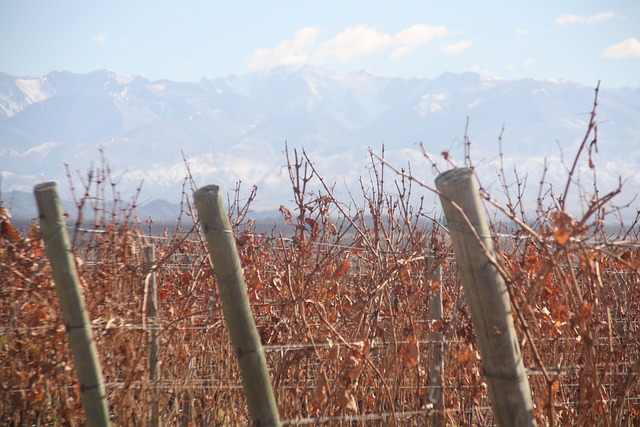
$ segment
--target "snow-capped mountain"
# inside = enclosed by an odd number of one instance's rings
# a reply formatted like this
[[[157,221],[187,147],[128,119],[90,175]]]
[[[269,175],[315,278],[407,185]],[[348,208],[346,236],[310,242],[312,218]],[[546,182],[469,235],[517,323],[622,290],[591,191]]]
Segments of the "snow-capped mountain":
[[[189,83],[162,80],[158,81],[101,70],[86,74],[53,72],[41,77],[18,77],[0,73],[0,167],[3,190],[31,191],[34,183],[54,179],[67,188],[63,160],[74,170],[85,171],[99,160],[99,146],[103,149],[121,193],[132,194],[143,179],[143,197],[179,201],[186,170],[182,155],[187,157],[190,170],[198,185],[214,183],[231,190],[237,181],[260,188],[255,208],[272,208],[291,200],[284,147],[305,149],[325,179],[345,189],[367,173],[368,146],[378,151],[384,143],[386,158],[402,167],[410,160],[413,172],[432,183],[434,174],[416,144],[421,141],[432,154],[447,150],[462,164],[464,155],[463,137],[468,119],[472,157],[489,184],[496,179],[495,169],[499,148],[498,139],[504,124],[502,147],[507,170],[516,165],[521,174],[532,174],[532,186],[540,176],[545,157],[548,161],[550,179],[562,177],[566,167],[561,161],[570,162],[585,132],[594,98],[594,88],[565,81],[531,79],[511,81],[469,73],[445,73],[435,78],[406,79],[377,76],[366,72],[339,74],[311,66],[298,69],[284,68]],[[615,185],[620,175],[627,179],[626,189],[637,194],[640,185],[640,88],[600,89],[598,108],[599,134],[598,172],[604,185]]]

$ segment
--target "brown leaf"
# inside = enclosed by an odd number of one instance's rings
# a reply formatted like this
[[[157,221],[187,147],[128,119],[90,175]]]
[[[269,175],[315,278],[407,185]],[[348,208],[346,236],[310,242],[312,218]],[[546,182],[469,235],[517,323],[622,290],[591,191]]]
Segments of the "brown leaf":
[[[409,286],[410,285],[412,280],[411,273],[409,267],[405,267],[401,269],[400,273],[400,277],[402,282],[405,286]]]
[[[333,277],[334,271],[335,271],[334,266],[332,261],[325,266],[324,273],[324,278],[329,278]]]
[[[345,389],[341,389],[336,395],[336,402],[340,409],[349,414],[356,414],[358,411],[357,403],[353,394]]]
[[[575,221],[572,216],[568,213],[563,211],[564,212],[552,212],[550,216],[554,223],[553,231],[552,235],[558,244],[562,245],[566,244],[566,243],[574,231],[574,225]]]
[[[330,342],[330,349],[328,355],[328,359],[333,362],[334,362],[338,361],[339,353],[339,347],[337,346],[333,346],[332,342],[331,344]]]
[[[338,230],[335,225],[331,220],[329,223],[329,229],[331,234],[334,235],[338,234]]]
[[[8,220],[12,218],[11,214],[10,214],[9,210],[1,206],[0,207],[0,220]]]
[[[185,286],[189,286],[191,281],[193,278],[191,274],[189,273],[184,273],[180,275],[180,279],[181,285]]]
[[[323,405],[326,400],[329,389],[325,381],[325,377],[321,375],[318,381],[318,383],[311,399],[309,403],[309,408],[312,413],[316,413],[321,410]]]
[[[333,280],[329,286],[327,290],[327,295],[329,298],[333,298],[339,294],[339,285],[337,281]]]
[[[468,345],[460,350],[457,355],[457,361],[461,363],[469,363],[474,361],[477,360],[477,352],[473,350],[472,344],[468,344]]]
[[[589,320],[587,319],[591,316],[592,310],[592,305],[585,301],[581,304],[579,312],[579,317],[583,320]]]
[[[2,220],[0,224],[0,237],[7,239],[14,242],[21,240],[20,232],[7,220]]]
[[[303,221],[311,227],[311,232],[315,234],[316,233],[318,232],[319,228],[317,221],[315,219],[308,217]]]
[[[348,258],[345,258],[342,262],[340,266],[334,273],[334,278],[338,278],[348,273],[350,265]]]
[[[553,235],[553,237],[557,243],[561,245],[565,245],[571,235],[571,230],[565,227],[561,227],[554,230]]]
[[[252,236],[248,234],[244,234],[239,237],[236,238],[236,244],[239,246],[243,246],[248,242],[250,241]]]
[[[292,215],[289,209],[288,209],[282,205],[281,205],[279,209],[279,210],[283,215],[283,219],[285,223],[291,223],[292,221]]]
[[[413,366],[418,365],[419,361],[419,346],[417,341],[412,337],[406,345],[404,349],[406,361],[408,365]]]

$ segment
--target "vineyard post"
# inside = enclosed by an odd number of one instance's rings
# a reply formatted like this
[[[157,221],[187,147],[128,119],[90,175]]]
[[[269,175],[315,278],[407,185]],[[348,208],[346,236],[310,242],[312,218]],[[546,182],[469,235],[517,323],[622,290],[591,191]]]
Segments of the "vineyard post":
[[[431,333],[429,340],[430,344],[429,374],[430,382],[429,400],[433,405],[432,411],[429,416],[432,427],[441,427],[445,425],[444,408],[443,378],[444,376],[444,335],[442,331],[443,306],[442,301],[442,264],[439,262],[434,273],[434,281],[439,283],[435,294],[429,302],[430,321],[437,326],[437,330]]]
[[[152,387],[152,399],[150,411],[149,427],[158,427],[159,423],[158,410],[159,391],[158,384],[159,376],[158,353],[159,355],[157,338],[158,332],[157,309],[157,295],[156,274],[153,268],[155,261],[155,245],[145,245],[143,249],[145,263],[143,269],[147,274],[147,293],[148,297],[147,301],[146,312],[149,330],[149,342],[150,346],[149,355],[149,380]]]
[[[440,174],[435,181],[446,218],[466,298],[468,302],[477,338],[491,401],[495,422],[499,427],[514,426],[535,426],[531,393],[514,326],[509,295],[504,279],[489,258],[495,255],[493,243],[487,223],[477,181],[473,170],[469,168],[456,168]]]
[[[280,426],[280,421],[278,411],[261,342],[251,310],[240,262],[235,244],[235,240],[218,185],[209,185],[194,191],[194,199],[197,209],[201,227],[205,236],[218,285],[224,316],[238,360],[250,414],[255,426]]]
[[[47,255],[49,259],[65,327],[68,337],[77,374],[87,426],[100,427],[111,425],[102,374],[92,330],[79,283],[79,279],[67,231],[60,200],[55,182],[43,182],[33,188],[39,214],[40,231],[44,241]]]
[[[182,398],[182,406],[181,427],[188,427],[191,421],[192,415],[192,393],[189,388],[185,388]],[[190,267],[190,258],[188,254],[183,254],[180,258],[180,262],[182,265],[181,269],[183,274],[188,274]],[[190,363],[186,366],[190,366],[191,361]]]

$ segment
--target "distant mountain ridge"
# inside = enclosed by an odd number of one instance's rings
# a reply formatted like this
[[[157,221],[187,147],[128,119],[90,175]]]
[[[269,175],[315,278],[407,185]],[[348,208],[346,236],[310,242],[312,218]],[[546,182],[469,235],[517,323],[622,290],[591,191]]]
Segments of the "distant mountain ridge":
[[[30,191],[35,183],[55,179],[65,188],[66,180],[63,161],[82,172],[99,161],[98,148],[102,146],[121,191],[132,194],[143,179],[143,198],[179,201],[186,168],[181,154],[186,155],[190,171],[199,185],[215,183],[231,190],[237,180],[246,186],[259,185],[257,208],[270,209],[291,199],[283,147],[286,141],[291,149],[304,147],[326,180],[352,186],[366,172],[367,148],[379,149],[384,143],[387,159],[402,165],[411,160],[412,171],[432,180],[431,167],[421,157],[416,142],[422,142],[433,154],[449,149],[454,157],[462,160],[464,149],[461,142],[468,118],[473,160],[484,166],[489,177],[495,170],[499,135],[504,124],[503,148],[505,164],[538,177],[545,157],[552,160],[548,176],[563,174],[562,161],[572,156],[586,129],[595,88],[565,81],[532,79],[508,81],[472,73],[445,73],[435,78],[388,78],[365,72],[340,74],[312,66],[295,69],[281,68],[190,83],[148,79],[101,70],[85,74],[55,71],[41,77],[18,77],[0,73],[0,167],[3,190]],[[629,179],[627,186],[639,191],[640,174],[640,87],[600,90],[598,110],[600,150],[597,162],[603,183],[614,183],[621,174]]]

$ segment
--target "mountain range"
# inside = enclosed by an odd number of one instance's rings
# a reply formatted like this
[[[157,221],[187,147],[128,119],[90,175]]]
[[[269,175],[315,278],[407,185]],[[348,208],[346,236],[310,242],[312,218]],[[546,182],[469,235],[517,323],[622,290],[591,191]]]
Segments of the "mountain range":
[[[17,192],[31,192],[34,184],[44,181],[58,181],[66,199],[70,196],[64,164],[68,164],[77,183],[87,170],[100,164],[102,150],[123,199],[130,199],[143,181],[140,201],[161,206],[166,216],[180,199],[186,174],[190,172],[197,185],[217,184],[231,192],[239,180],[246,190],[258,186],[254,209],[271,210],[293,199],[286,166],[285,143],[290,151],[304,149],[322,176],[344,196],[350,191],[360,192],[359,178],[370,174],[368,147],[379,153],[384,145],[385,159],[401,168],[410,163],[412,172],[424,181],[433,182],[434,174],[430,163],[422,157],[419,142],[441,162],[445,150],[461,165],[468,147],[483,185],[500,193],[496,172],[501,158],[509,174],[516,166],[519,176],[529,176],[529,187],[535,187],[546,166],[549,182],[562,182],[588,126],[597,81],[592,87],[562,80],[546,79],[507,80],[475,73],[445,73],[434,78],[391,78],[364,72],[342,74],[310,66],[295,69],[283,68],[193,82],[155,81],[105,70],[82,74],[55,71],[41,77],[21,77],[0,73],[0,167],[4,200]],[[598,154],[594,157],[602,190],[614,187],[622,176],[628,195],[637,194],[640,189],[640,88],[600,88],[598,98]],[[26,200],[13,214],[33,215]],[[580,163],[586,175],[590,174],[586,160]],[[471,145],[465,145],[465,133]]]

